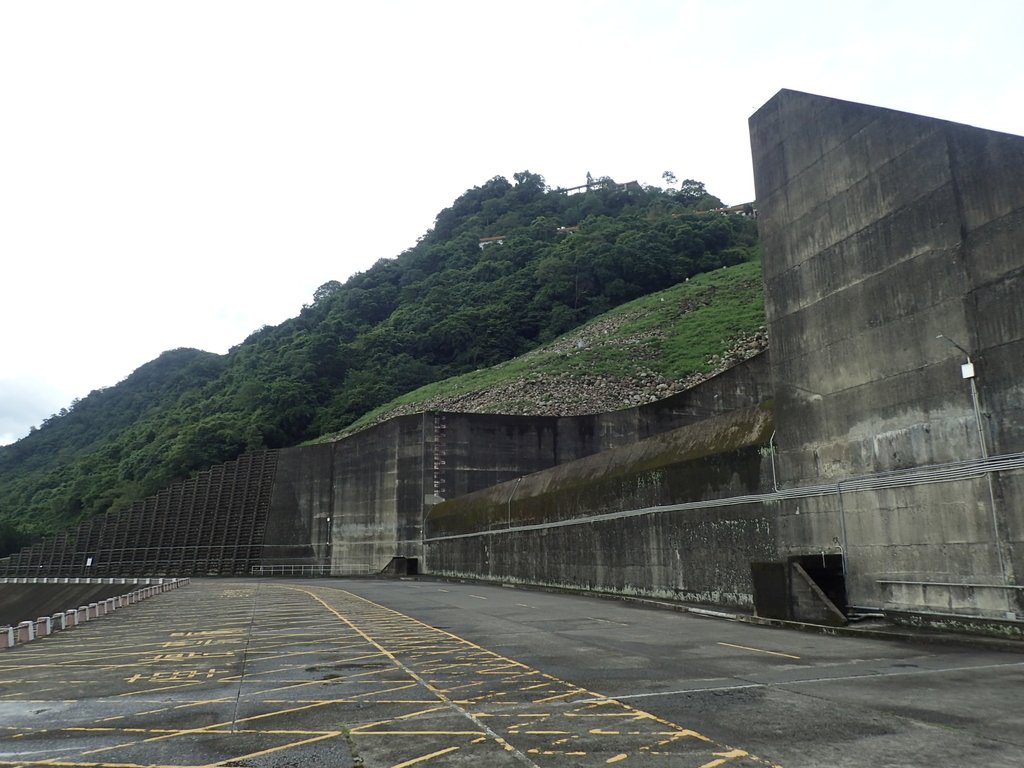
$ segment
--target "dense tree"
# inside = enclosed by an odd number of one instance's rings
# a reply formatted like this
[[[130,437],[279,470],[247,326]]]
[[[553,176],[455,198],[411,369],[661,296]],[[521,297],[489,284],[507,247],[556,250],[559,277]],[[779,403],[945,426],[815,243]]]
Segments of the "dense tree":
[[[684,179],[681,183],[677,195],[679,200],[684,204],[688,204],[692,206],[698,204],[707,194],[704,183],[691,179]]]
[[[678,191],[621,187],[605,176],[593,182],[588,192],[571,195],[548,189],[543,176],[524,170],[509,181],[499,176],[467,191],[438,215],[433,227],[410,249],[342,282],[327,280],[297,316],[277,326],[262,327],[224,355],[181,349],[164,353],[115,386],[99,390],[61,410],[23,440],[0,449],[0,546],[19,546],[30,533],[46,532],[109,509],[121,509],[172,481],[256,447],[282,447],[340,429],[390,399],[429,382],[508,359],[558,335],[613,306],[708,270],[746,259],[757,243],[753,222],[742,216],[699,215],[696,209],[721,205],[698,181],[684,179]],[[502,242],[481,247],[480,238],[502,234]]]

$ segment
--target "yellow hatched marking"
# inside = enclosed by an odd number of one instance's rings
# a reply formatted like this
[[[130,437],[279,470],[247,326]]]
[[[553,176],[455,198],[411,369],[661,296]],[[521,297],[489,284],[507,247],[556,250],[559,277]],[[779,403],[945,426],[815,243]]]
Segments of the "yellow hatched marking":
[[[336,593],[352,603],[365,605],[365,610],[346,604],[345,613],[351,620],[341,619],[379,648],[384,648],[359,625],[368,624],[382,635],[394,629],[408,635],[408,624],[423,626],[433,637],[443,636],[460,644],[455,648],[445,648],[443,644],[409,643],[390,645],[386,651],[395,657],[394,661],[415,676],[440,674],[450,670],[473,668],[477,674],[507,670],[498,684],[507,686],[516,680],[532,676],[536,683],[482,691],[480,696],[461,699],[446,699],[440,687],[424,679],[427,689],[450,704],[472,707],[522,706],[525,702],[508,699],[517,693],[532,691],[551,694],[531,702],[535,704],[563,703],[564,698],[576,695],[589,695],[589,691],[499,655],[463,638],[339,588],[327,587],[330,592]],[[733,747],[716,743],[710,738],[617,700],[599,696],[572,710],[543,713],[538,717],[614,717],[621,722],[635,724],[634,728],[650,721],[663,727],[655,731],[634,729],[615,731],[608,729],[609,733],[626,734],[634,738],[653,737],[662,739],[662,746],[683,738],[691,738],[726,751],[709,753],[717,758],[727,755],[733,760]],[[467,713],[478,724],[488,717],[512,718],[519,722],[507,727],[507,732],[525,736],[531,733],[521,730],[526,724],[524,713],[504,714],[492,711]],[[586,755],[582,752],[547,751],[534,748],[526,750],[527,754]],[[306,593],[340,617],[338,612],[316,594],[296,587],[282,587]],[[747,760],[767,766],[767,761],[745,753]],[[531,735],[556,735],[570,732],[534,731]],[[401,653],[415,668],[403,665],[396,659]],[[393,622],[382,619],[380,614],[388,614],[402,620]],[[675,754],[666,752],[656,753],[646,746],[647,754]],[[459,652],[458,647],[473,649],[473,653]],[[506,742],[502,745],[509,751],[518,751]],[[452,690],[474,687],[470,684],[458,686]]]
[[[341,621],[388,657],[396,665],[416,680],[425,688],[447,704],[456,706],[454,702],[442,693],[434,686],[398,659],[392,652],[385,648],[354,623],[336,610],[315,594],[304,589],[292,587],[286,587],[310,596]],[[508,751],[521,755],[519,751],[499,735],[488,728],[472,714],[460,707],[459,711],[467,718],[479,726],[500,745]],[[370,601],[363,601],[374,605]],[[405,763],[409,765],[414,763]]]

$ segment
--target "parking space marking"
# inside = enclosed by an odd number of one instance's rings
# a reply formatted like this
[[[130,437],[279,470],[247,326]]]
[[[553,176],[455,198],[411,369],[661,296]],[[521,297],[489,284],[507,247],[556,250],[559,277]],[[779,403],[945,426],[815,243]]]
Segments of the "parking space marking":
[[[771,763],[614,699],[605,697],[342,589],[313,581],[310,587],[268,582],[205,582],[161,597],[173,606],[174,626],[166,626],[167,605],[156,611],[155,602],[125,613],[117,634],[93,625],[0,656],[0,696],[14,716],[0,731],[0,759],[0,766],[211,768],[277,755],[299,765],[318,751],[358,748],[368,765],[431,767],[456,754],[468,764],[569,766],[584,759],[600,764],[636,760],[652,766],[763,768]],[[53,715],[9,701],[50,705],[65,701]]]
[[[582,705],[566,700],[593,693],[482,647],[473,642],[336,587],[286,587],[308,593],[392,657],[395,664],[415,678],[440,701],[455,707],[457,714],[484,728],[492,741],[531,759],[537,756],[570,759],[586,756],[604,761],[622,754],[643,757],[646,764],[767,766],[770,762],[620,702],[603,696]],[[403,729],[399,733],[424,735],[426,730]],[[600,717],[604,726],[594,729],[592,717]],[[629,753],[621,748],[631,746]]]

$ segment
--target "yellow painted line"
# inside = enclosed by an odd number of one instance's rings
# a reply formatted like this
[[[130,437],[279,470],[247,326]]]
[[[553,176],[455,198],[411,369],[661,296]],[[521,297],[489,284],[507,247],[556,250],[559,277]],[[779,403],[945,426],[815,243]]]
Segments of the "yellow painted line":
[[[795,655],[772,651],[751,647],[722,642],[718,642],[717,645],[733,648],[745,650],[794,659],[800,660],[800,657]]]
[[[451,731],[409,730],[367,731],[362,728],[349,730],[352,735],[357,735],[361,737],[376,736],[462,736],[487,737],[482,731]]]
[[[306,594],[320,604],[342,622],[348,626],[388,657],[392,663],[401,669],[445,703],[458,708],[461,714],[483,730],[496,742],[505,749],[517,755],[526,761],[526,756],[498,734],[489,728],[470,712],[458,706],[428,681],[423,678],[397,658],[392,652],[385,648],[349,619],[332,607],[324,600],[314,593],[304,589],[295,587],[281,587]],[[393,615],[401,616],[424,626],[429,626],[398,613],[390,609],[383,608]],[[358,598],[371,605],[378,605],[362,598]],[[473,646],[482,651],[487,651],[479,646]],[[444,752],[453,751],[458,748],[453,748]],[[459,640],[456,636],[445,633]],[[410,766],[415,763],[405,763]]]
[[[80,732],[107,733],[178,733],[177,729],[165,728],[151,728],[115,727],[109,727],[69,726],[62,729],[63,731]]]
[[[389,625],[374,614],[380,611],[396,617],[395,630],[399,631],[411,624],[419,625],[432,633],[448,637],[465,647],[475,649],[483,656],[508,662],[553,683],[552,688],[558,690],[557,686],[571,687],[570,692],[533,702],[538,703],[560,699],[576,694],[594,694],[586,689],[577,687],[552,675],[531,668],[524,664],[500,655],[448,631],[435,627],[353,593],[336,587],[324,588],[373,608],[374,612],[350,611],[351,619],[343,615],[315,593],[302,588],[281,586],[276,588],[302,592],[324,606],[327,610],[390,658],[393,662],[441,700],[451,705],[478,706],[487,696],[480,699],[454,700],[447,697],[415,671],[401,662],[395,654],[402,653],[408,658],[415,657],[408,650],[421,647],[417,644],[406,644],[400,649],[388,650],[358,626],[355,621],[369,620],[381,627],[382,631],[387,631]],[[680,728],[677,724],[617,700],[602,696],[599,701],[588,701],[585,709],[612,705],[623,710],[626,717],[635,722],[650,720],[666,727],[670,740],[687,737],[728,750],[733,748],[721,744],[695,731]],[[487,731],[488,735],[506,750],[528,760],[524,754],[481,723],[481,716],[461,709],[464,715]],[[562,715],[588,716],[578,712],[566,712]],[[425,655],[442,654],[446,651],[436,651]],[[538,750],[530,749],[526,754],[535,754]],[[759,758],[749,756],[756,761],[765,762]],[[560,753],[565,754],[582,754],[586,753]]]
[[[436,706],[410,713],[405,714],[397,717],[392,720],[394,722],[413,718],[421,715],[446,709],[444,706]]]
[[[443,706],[436,706],[396,717],[364,724],[350,729],[350,734],[363,734],[368,728],[372,728],[381,725],[385,725],[402,720],[408,719],[432,712],[447,709]],[[371,733],[381,733],[375,731]],[[415,702],[419,704],[424,702]]]
[[[534,700],[531,702],[534,704],[545,703],[547,702],[565,698],[579,693],[579,689],[574,690],[540,699]]]
[[[481,716],[500,718],[545,718],[549,717],[553,714],[549,712],[543,712],[541,713],[509,713],[505,714],[497,713],[480,713]]]
[[[234,763],[288,749],[314,743],[341,736],[341,732],[329,732],[324,734],[308,739],[298,741],[260,751],[232,757],[215,763],[208,764],[201,768],[216,768],[230,763]]]
[[[171,709],[178,709],[221,703],[227,703],[233,700],[233,698],[227,697],[219,697],[221,698],[194,700],[173,706]]]
[[[271,735],[281,735],[304,736],[329,734],[333,732],[319,730],[287,729],[232,729],[227,726],[222,726],[214,730],[210,730],[209,733],[220,734],[237,733]],[[112,728],[90,727],[70,726],[59,730],[65,731],[105,733],[109,732],[132,733],[175,734],[183,733],[179,729],[161,728],[148,729],[142,728]]]
[[[450,747],[445,749],[404,762],[395,765],[391,768],[406,768],[415,764],[425,762],[439,756],[450,753],[459,749],[459,747]]]
[[[625,753],[621,753],[614,756],[605,761],[607,765],[618,762],[627,758],[629,756]]]
[[[701,768],[717,768],[723,765],[733,759],[736,758],[749,756],[747,752],[739,749],[734,749],[728,752],[714,753],[715,756],[721,758],[721,759],[711,761],[699,767]]]
[[[561,730],[529,730],[521,732],[528,735],[557,735],[562,736],[570,734],[572,732]]]
[[[281,699],[264,699],[261,703],[278,705],[281,704],[312,704],[316,703],[329,704],[351,704],[357,701],[351,698],[330,698],[328,699],[305,700]],[[373,703],[384,705],[420,705],[426,702],[424,699],[392,699],[390,700],[379,700]]]
[[[201,681],[190,681],[176,685],[148,688],[142,690],[119,694],[116,696],[121,697],[129,697],[170,690],[176,690],[181,688],[194,687],[201,684]]]
[[[184,729],[169,732],[163,735],[155,736],[138,741],[103,747],[82,752],[83,755],[106,752],[136,745],[142,743],[150,743],[186,735],[215,732],[219,729],[233,726],[238,723],[248,722],[311,709],[324,705],[317,703],[270,712],[236,720],[210,724],[196,728]]]

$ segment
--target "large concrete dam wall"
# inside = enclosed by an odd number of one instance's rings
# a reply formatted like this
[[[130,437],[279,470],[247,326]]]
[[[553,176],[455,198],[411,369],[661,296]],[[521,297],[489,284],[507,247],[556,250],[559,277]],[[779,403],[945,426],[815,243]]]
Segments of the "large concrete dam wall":
[[[761,235],[776,411],[779,483],[785,486],[836,482],[850,490],[837,497],[784,501],[780,511],[780,543],[787,549],[840,539],[847,555],[849,597],[854,603],[1011,617],[1023,613],[1019,575],[1024,572],[1024,482],[1018,461],[1024,440],[1024,138],[889,110],[784,90],[751,117],[750,126]],[[901,484],[884,474],[958,462],[978,462],[974,472],[935,471],[933,480]],[[1003,457],[1002,471],[985,471],[988,457]],[[974,379],[961,377],[969,355]]]

